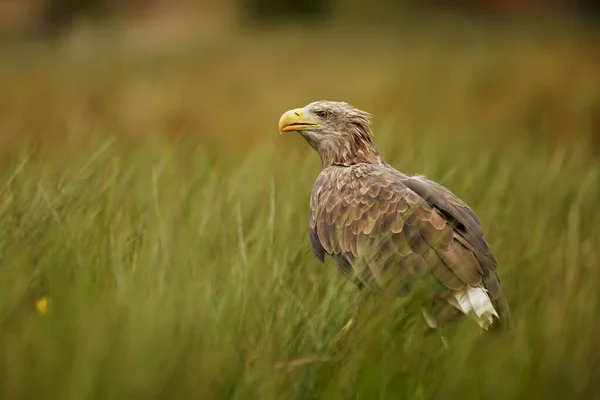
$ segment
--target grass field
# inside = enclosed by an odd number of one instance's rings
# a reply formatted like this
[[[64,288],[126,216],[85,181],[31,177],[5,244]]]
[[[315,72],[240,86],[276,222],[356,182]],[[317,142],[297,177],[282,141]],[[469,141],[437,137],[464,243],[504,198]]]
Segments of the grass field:
[[[99,40],[91,52],[84,42],[55,47],[33,44],[3,49],[0,56],[0,399],[174,398],[231,399],[430,399],[600,398],[600,34],[566,27],[529,28],[464,23],[458,28],[404,30],[400,32],[278,29],[202,37],[180,46],[140,46],[110,38]],[[422,336],[422,318],[407,303],[385,304],[361,297],[355,287],[338,273],[330,260],[321,265],[310,251],[307,234],[308,200],[319,166],[318,156],[295,134],[279,136],[275,125],[283,112],[317,99],[344,100],[373,113],[376,144],[390,163],[408,174],[422,173],[452,189],[478,212],[500,266],[499,273],[517,327],[513,338],[483,335],[467,320],[447,330],[450,348],[445,352],[437,336]],[[369,315],[331,353],[330,343],[358,305]],[[50,295],[50,312],[43,317],[34,312],[35,299]],[[329,362],[308,362],[310,357],[334,355]]]

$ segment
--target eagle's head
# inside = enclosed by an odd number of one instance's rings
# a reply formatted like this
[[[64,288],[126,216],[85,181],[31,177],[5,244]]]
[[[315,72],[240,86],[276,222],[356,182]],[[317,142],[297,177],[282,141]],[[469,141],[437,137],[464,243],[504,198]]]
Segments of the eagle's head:
[[[380,163],[381,159],[373,146],[372,137],[372,131],[370,125],[371,115],[344,102],[322,101],[315,101],[302,108],[293,109],[284,113],[279,120],[279,133],[297,131],[319,153],[324,167],[336,164],[348,165],[361,162],[372,163]]]

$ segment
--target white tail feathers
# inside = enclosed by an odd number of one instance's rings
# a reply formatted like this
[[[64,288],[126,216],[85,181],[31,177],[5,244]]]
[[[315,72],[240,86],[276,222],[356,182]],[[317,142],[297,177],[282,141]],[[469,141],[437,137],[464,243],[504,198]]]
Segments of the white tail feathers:
[[[487,330],[493,322],[493,317],[500,318],[494,308],[485,288],[481,287],[476,287],[466,286],[458,291],[453,291],[445,300],[451,305],[474,320],[482,328]],[[438,326],[434,318],[422,307],[422,313],[428,325],[432,328],[437,328]]]
[[[486,330],[487,330],[493,321],[493,317],[499,318],[499,317],[486,291],[483,287],[472,287],[467,285],[459,291],[453,291],[446,299],[448,303],[455,307],[475,321],[481,327]]]

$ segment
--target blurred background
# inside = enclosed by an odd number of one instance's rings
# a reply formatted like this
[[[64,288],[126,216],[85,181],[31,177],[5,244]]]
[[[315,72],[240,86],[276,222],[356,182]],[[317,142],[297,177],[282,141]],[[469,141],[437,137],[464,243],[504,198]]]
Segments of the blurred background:
[[[212,398],[289,399],[344,398],[488,398],[597,398],[600,379],[600,108],[600,13],[597,0],[346,0],[0,0],[0,398]],[[312,354],[323,354],[360,299],[355,288],[329,262],[324,266],[311,254],[306,228],[309,193],[320,168],[317,156],[298,135],[278,135],[277,124],[282,112],[320,99],[345,101],[372,114],[376,145],[393,167],[410,174],[424,174],[450,188],[477,211],[499,263],[499,275],[517,324],[514,341],[490,340],[467,323],[458,326],[450,351],[443,351],[435,334],[424,338],[417,319],[401,309],[355,332],[341,363],[302,363]],[[44,318],[35,312],[35,301],[50,295],[49,312]],[[290,370],[277,367],[284,360],[301,360]]]
[[[273,131],[280,111],[322,98],[344,100],[375,113],[377,124],[393,123],[417,133],[443,129],[449,134],[477,130],[506,138],[508,133],[534,135],[550,140],[569,138],[574,131],[582,132],[592,146],[600,146],[599,44],[597,28],[600,16],[598,2],[591,0],[483,0],[437,1],[247,0],[229,1],[171,0],[4,0],[0,2],[1,86],[2,136],[45,135],[87,135],[108,130],[126,137],[144,137],[149,133],[191,137],[234,135],[244,143]],[[22,126],[23,121],[42,121],[38,130]],[[8,111],[26,103],[19,114]],[[416,116],[426,111],[430,118]]]
[[[432,0],[421,1],[407,0],[377,0],[370,2],[351,0],[317,0],[295,1],[271,0],[230,0],[221,2],[208,0],[131,0],[127,1],[105,0],[4,0],[0,6],[0,30],[5,35],[12,36],[57,34],[89,22],[110,19],[129,19],[129,23],[139,23],[143,20],[159,23],[177,17],[180,24],[210,25],[234,18],[246,18],[260,21],[280,19],[293,20],[321,19],[334,20],[353,18],[365,23],[374,22],[383,18],[390,20],[400,18],[408,13],[424,13],[432,15],[449,12],[470,15],[507,16],[567,14],[597,21],[600,12],[598,2],[591,0],[460,0],[454,1]]]

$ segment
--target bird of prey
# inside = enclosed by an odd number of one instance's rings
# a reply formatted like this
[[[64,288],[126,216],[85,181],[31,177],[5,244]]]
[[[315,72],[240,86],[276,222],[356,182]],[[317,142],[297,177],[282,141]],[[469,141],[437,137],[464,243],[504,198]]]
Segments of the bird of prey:
[[[326,253],[332,258],[339,269],[354,280],[360,288],[365,287],[376,292],[402,296],[420,282],[425,290],[421,309],[428,325],[432,328],[442,327],[464,313],[485,330],[499,326],[510,331],[512,327],[510,311],[503,294],[497,274],[497,263],[485,239],[480,220],[472,209],[448,189],[422,176],[410,176],[400,172],[387,163],[374,146],[371,125],[371,115],[344,102],[317,101],[300,108],[286,111],[279,120],[279,132],[298,132],[321,157],[322,170],[313,186],[310,203],[309,238],[313,253],[323,262]]]

